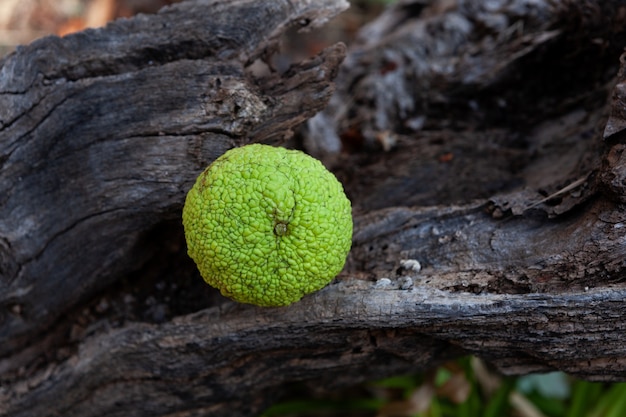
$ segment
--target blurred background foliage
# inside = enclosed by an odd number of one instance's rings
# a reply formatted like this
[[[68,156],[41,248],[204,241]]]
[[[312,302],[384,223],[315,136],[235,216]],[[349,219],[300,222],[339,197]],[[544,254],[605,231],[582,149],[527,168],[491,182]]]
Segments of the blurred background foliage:
[[[154,13],[165,6],[182,0],[0,0],[0,57],[11,51],[18,45],[26,44],[40,37],[50,34],[55,34],[61,36],[88,28],[95,28],[103,26],[109,21],[122,17],[129,17],[139,13]],[[348,43],[351,35],[366,21],[373,19],[387,5],[396,0],[351,0],[351,9],[337,18],[330,27],[334,29],[327,35],[337,37]],[[318,41],[314,35],[309,40],[308,48],[319,49]],[[337,40],[327,38],[328,45]]]
[[[578,380],[560,372],[555,372],[514,377],[504,377],[488,369],[484,362],[475,357],[467,357],[446,364],[432,371],[416,375],[397,376],[378,381],[369,382],[352,388],[318,396],[311,392],[291,393],[288,398],[267,409],[262,417],[484,417],[626,417],[626,383],[608,384]]]
[[[294,388],[288,397],[266,410],[262,417],[327,417],[331,416],[418,417],[626,417],[626,383],[605,384],[578,380],[560,372],[513,377],[505,377],[489,370],[485,363],[474,357],[467,357],[446,364],[434,370],[417,375],[403,375],[366,383],[330,394],[316,392],[303,386]],[[0,0],[0,56],[7,54],[21,44],[25,44],[45,35],[54,34],[61,36],[88,28],[100,27],[117,18],[133,16],[138,13],[154,13],[162,7],[181,0]],[[316,53],[326,46],[340,40],[349,44],[360,27],[377,16],[392,0],[352,0],[352,7],[322,30],[306,35],[288,33],[283,41],[285,47],[277,59],[288,63]]]

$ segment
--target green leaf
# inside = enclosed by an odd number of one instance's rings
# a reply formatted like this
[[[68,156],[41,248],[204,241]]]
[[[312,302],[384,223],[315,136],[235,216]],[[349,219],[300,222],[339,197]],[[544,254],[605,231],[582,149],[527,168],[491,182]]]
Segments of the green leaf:
[[[570,394],[570,383],[566,374],[562,372],[550,372],[552,373],[536,374],[532,374],[520,377],[517,382],[517,389],[525,394],[529,394],[535,391],[545,397],[561,399],[569,398]]]

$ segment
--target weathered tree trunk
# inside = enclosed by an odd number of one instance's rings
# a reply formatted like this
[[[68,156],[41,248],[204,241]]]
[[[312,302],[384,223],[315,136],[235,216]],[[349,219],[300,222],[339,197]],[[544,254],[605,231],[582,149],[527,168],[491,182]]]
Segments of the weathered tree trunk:
[[[592,380],[626,380],[626,208],[626,69],[617,70],[625,40],[626,6],[620,1],[502,1],[498,9],[484,1],[401,1],[361,32],[336,80],[337,92],[331,99],[333,81],[345,50],[338,44],[281,74],[260,70],[289,25],[319,26],[348,6],[343,0],[226,1],[196,0],[64,38],[48,37],[22,48],[0,62],[0,414],[15,416],[147,416],[254,415],[272,402],[287,382],[313,381],[333,387],[400,372],[425,369],[457,356],[473,352],[511,375],[558,369]],[[179,217],[186,192],[202,169],[228,148],[252,142],[281,144],[297,126],[327,106],[297,139],[334,168],[354,204],[355,232],[347,267],[333,284],[289,307],[264,309],[226,301],[203,283],[186,254]]]

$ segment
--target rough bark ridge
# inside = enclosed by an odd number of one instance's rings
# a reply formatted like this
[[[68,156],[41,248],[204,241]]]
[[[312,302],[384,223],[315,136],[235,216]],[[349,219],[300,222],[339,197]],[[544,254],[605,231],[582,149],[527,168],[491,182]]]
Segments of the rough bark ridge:
[[[617,71],[623,46],[626,8],[620,1],[401,1],[364,30],[360,41],[350,50],[328,110],[310,121],[303,143],[334,166],[355,206],[355,235],[348,265],[335,283],[291,306],[272,310],[232,304],[205,287],[184,252],[179,217],[185,193],[200,170],[230,147],[256,141],[279,144],[288,132],[323,108],[332,93],[331,82],[345,50],[339,44],[282,74],[254,72],[253,63],[270,57],[288,25],[320,25],[347,6],[344,1],[194,1],[65,38],[44,38],[0,61],[0,413],[13,416],[252,415],[271,403],[285,384],[297,381],[323,382],[330,387],[354,383],[363,379],[427,368],[460,354],[475,353],[509,374],[560,369],[592,380],[626,380],[625,320],[626,222],[625,68]],[[345,152],[332,156],[322,153],[342,146]]]

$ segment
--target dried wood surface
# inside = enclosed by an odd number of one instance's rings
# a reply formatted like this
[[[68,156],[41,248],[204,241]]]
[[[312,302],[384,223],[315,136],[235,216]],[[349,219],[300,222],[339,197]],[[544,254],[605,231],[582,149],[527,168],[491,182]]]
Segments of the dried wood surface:
[[[63,38],[49,37],[36,41],[4,59],[0,81],[0,161],[2,165],[0,241],[1,291],[0,355],[13,350],[77,303],[141,265],[153,250],[141,235],[161,221],[179,217],[182,201],[195,176],[226,149],[246,141],[280,141],[294,127],[323,107],[331,90],[330,80],[344,54],[340,44],[281,76],[268,74],[257,79],[247,68],[277,42],[277,37],[291,24],[320,24],[341,9],[342,2],[268,2],[263,6],[250,2],[190,2],[164,9],[160,14],[115,22],[101,30],[91,30]]]
[[[361,40],[350,50],[328,110],[310,121],[303,143],[336,170],[355,206],[355,236],[346,269],[333,284],[289,307],[269,309],[234,304],[205,289],[184,253],[179,217],[185,193],[199,171],[228,148],[254,141],[282,143],[285,134],[324,107],[332,92],[331,81],[343,56],[343,46],[334,46],[284,74],[256,75],[251,63],[274,52],[278,36],[291,24],[321,24],[346,6],[342,1],[196,1],[165,9],[161,14],[116,22],[105,29],[35,42],[0,62],[0,385],[0,414],[16,416],[146,416],[255,415],[279,396],[283,387],[294,382],[310,382],[331,388],[386,375],[429,368],[448,359],[472,352],[510,374],[560,369],[585,378],[609,381],[626,379],[625,315],[626,230],[626,165],[623,141],[626,71],[618,68],[624,43],[622,2],[504,1],[495,10],[478,1],[401,1],[363,31]]]

